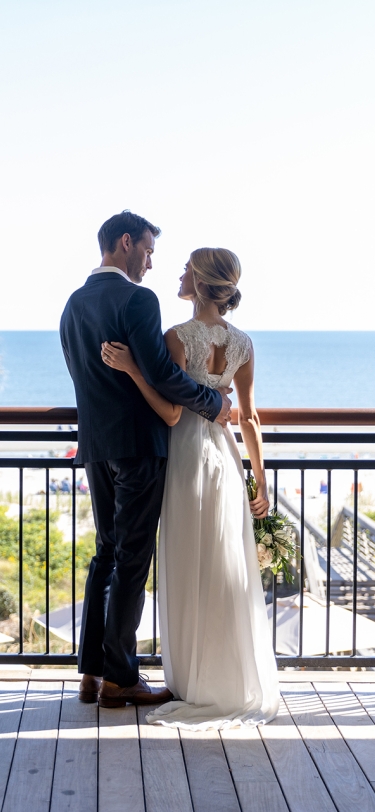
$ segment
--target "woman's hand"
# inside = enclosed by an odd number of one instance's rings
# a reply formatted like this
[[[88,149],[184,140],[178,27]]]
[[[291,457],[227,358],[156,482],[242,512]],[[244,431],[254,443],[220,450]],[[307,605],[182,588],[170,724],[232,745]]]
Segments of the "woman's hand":
[[[250,509],[252,513],[256,519],[261,519],[265,518],[268,514],[270,505],[269,504],[268,496],[266,486],[258,486],[257,490],[257,494],[256,498],[252,501],[250,501]]]
[[[112,343],[106,342],[102,344],[101,354],[103,362],[111,367],[120,371],[124,371],[132,377],[137,375],[139,372],[139,368],[136,363],[130,349],[125,345],[119,342],[114,342]]]

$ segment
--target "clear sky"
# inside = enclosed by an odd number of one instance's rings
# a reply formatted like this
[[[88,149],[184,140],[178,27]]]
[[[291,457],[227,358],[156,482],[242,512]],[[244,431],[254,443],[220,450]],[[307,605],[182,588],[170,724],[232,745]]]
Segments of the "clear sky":
[[[0,5],[1,127],[1,254],[0,329],[58,329],[59,316],[69,295],[101,261],[95,235],[103,220],[127,207],[160,225],[163,233],[156,245],[154,268],[143,281],[159,295],[165,327],[190,317],[190,304],[177,301],[178,279],[191,250],[204,245],[225,246],[237,252],[243,265],[242,302],[233,322],[244,329],[375,329],[374,287],[375,153],[375,2],[369,0],[139,0],[3,0]]]

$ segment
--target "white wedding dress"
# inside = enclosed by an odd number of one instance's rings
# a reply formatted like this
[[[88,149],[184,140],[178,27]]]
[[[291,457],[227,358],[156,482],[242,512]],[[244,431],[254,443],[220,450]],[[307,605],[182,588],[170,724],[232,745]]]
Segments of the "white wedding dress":
[[[159,605],[162,653],[166,684],[177,699],[161,706],[146,716],[148,722],[195,730],[220,729],[242,725],[254,725],[270,721],[277,714],[279,701],[277,674],[259,569],[241,459],[232,430],[211,422],[184,408],[180,420],[172,430],[160,529],[159,566]],[[185,347],[188,374],[198,382],[212,387],[229,386],[237,369],[250,358],[250,338],[229,323],[227,329],[218,325],[209,328],[202,322],[193,319],[174,328]],[[212,345],[225,346],[226,369],[222,375],[208,374],[206,364]]]

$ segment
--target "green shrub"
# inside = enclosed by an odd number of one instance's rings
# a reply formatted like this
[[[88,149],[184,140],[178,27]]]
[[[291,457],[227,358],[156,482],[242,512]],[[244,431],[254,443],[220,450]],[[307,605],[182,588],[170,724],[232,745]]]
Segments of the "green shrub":
[[[4,620],[8,619],[11,614],[16,612],[16,604],[14,599],[11,593],[5,588],[0,585],[0,620]]]
[[[32,509],[24,513],[23,522],[23,557],[24,599],[31,611],[44,611],[45,605],[46,555],[46,512],[41,509]],[[49,557],[50,593],[50,609],[56,608],[71,601],[72,545],[65,540],[62,533],[56,525],[59,513],[49,512]],[[17,600],[18,596],[19,542],[19,520],[7,516],[7,506],[0,505],[0,572],[4,586],[10,596]],[[88,566],[95,549],[94,543],[95,533],[89,532],[76,541],[76,570],[77,600],[82,596]]]

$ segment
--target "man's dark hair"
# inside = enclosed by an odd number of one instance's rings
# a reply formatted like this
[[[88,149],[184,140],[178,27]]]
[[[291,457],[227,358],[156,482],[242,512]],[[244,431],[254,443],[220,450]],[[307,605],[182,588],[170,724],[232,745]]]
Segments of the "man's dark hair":
[[[105,252],[114,253],[118,240],[127,232],[130,236],[134,244],[140,241],[145,231],[149,230],[156,239],[161,233],[161,229],[155,226],[144,218],[133,213],[128,210],[124,211],[109,218],[101,227],[98,233],[98,240],[102,256]]]

